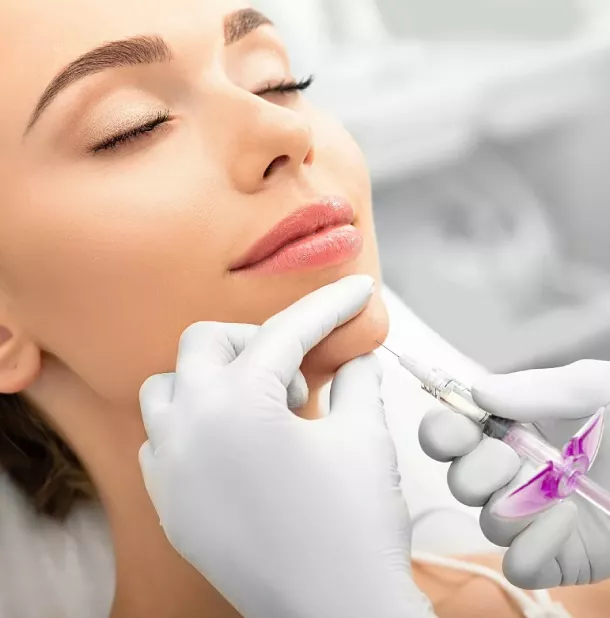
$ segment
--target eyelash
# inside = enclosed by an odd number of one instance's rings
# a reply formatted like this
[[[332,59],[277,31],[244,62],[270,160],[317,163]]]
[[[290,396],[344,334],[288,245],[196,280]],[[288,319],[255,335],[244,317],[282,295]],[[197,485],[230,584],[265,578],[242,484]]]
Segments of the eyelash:
[[[160,126],[165,123],[170,119],[171,115],[169,110],[165,110],[160,112],[152,119],[140,126],[105,140],[91,149],[94,154],[104,151],[114,150],[126,143],[137,139],[156,130]],[[299,81],[284,80],[276,84],[269,84],[262,89],[254,93],[257,97],[275,93],[284,95],[307,90],[312,84],[314,80],[314,76],[310,76]]]
[[[151,133],[159,126],[166,122],[170,119],[170,114],[169,110],[158,112],[156,117],[152,119],[140,126],[115,136],[111,137],[92,148],[92,152],[95,154],[102,151],[113,150],[125,143],[141,137],[145,134]]]
[[[261,96],[274,93],[287,94],[294,92],[307,90],[312,85],[315,77],[312,75],[299,81],[289,80],[284,80],[276,84],[270,84],[261,90],[260,90],[255,93],[257,96]]]

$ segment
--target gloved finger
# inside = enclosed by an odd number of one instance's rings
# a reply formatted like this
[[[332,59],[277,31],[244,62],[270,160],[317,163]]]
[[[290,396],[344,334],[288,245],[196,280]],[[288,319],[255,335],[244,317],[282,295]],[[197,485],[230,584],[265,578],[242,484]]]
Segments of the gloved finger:
[[[199,322],[191,325],[185,330],[180,338],[176,370],[177,378],[177,390],[186,382],[200,382],[206,374],[213,373],[216,368],[228,365],[238,357],[258,331],[260,326],[244,324],[209,322]],[[289,409],[296,410],[307,403],[309,393],[306,381],[302,373],[298,369],[287,388],[287,401]]]
[[[153,452],[168,438],[171,419],[169,410],[174,394],[175,374],[171,373],[157,374],[150,377],[144,382],[139,391],[139,400],[144,426]]]
[[[472,393],[475,402],[484,409],[496,415],[522,422],[537,422],[546,420],[569,419],[580,419],[590,416],[610,401],[610,362],[586,360],[582,360],[560,368],[531,370],[504,375],[492,375],[484,377],[473,386]]]
[[[170,430],[170,424],[175,420],[171,415],[170,405],[174,397],[175,374],[170,373],[166,374],[156,374],[148,378],[143,384],[139,392],[139,400],[145,429],[149,439],[147,443],[153,452],[168,438]],[[307,403],[309,391],[306,381],[300,369],[295,375],[287,390],[287,402],[289,409],[296,410]]]
[[[374,290],[374,281],[371,277],[362,275],[353,275],[316,290],[265,322],[234,363],[239,364],[247,364],[276,376],[284,386],[288,385],[299,368],[305,355],[335,329],[358,315],[366,306]]]
[[[287,389],[287,407],[293,411],[303,407],[308,402],[309,392],[307,383],[305,377],[299,369],[295,374]]]
[[[359,418],[385,424],[385,416],[381,397],[382,367],[376,355],[371,353],[354,359],[343,365],[337,372],[332,382],[330,396],[330,412],[332,416],[346,415],[352,418]]]
[[[539,517],[515,538],[505,555],[503,561],[503,570],[506,577],[512,584],[523,589],[544,589],[566,584],[560,563],[557,558],[575,530],[577,523],[578,511],[576,505],[571,502],[567,501],[557,505]]]
[[[477,507],[482,506],[489,501],[493,494],[507,485],[521,469],[521,463],[519,457],[512,448],[497,439],[484,438],[473,451],[464,456],[457,459],[451,464],[447,476],[448,484],[451,492],[457,500],[468,506]]]
[[[485,537],[491,542],[501,547],[509,547],[517,535],[529,526],[536,518],[536,516],[527,518],[509,519],[496,516],[493,512],[493,507],[496,502],[532,478],[536,471],[537,467],[530,462],[524,462],[514,477],[505,487],[494,493],[481,511],[479,519],[480,527]]]
[[[465,417],[443,407],[435,407],[424,416],[420,424],[418,432],[420,445],[425,454],[438,462],[448,462],[458,457],[464,456],[474,450],[480,442],[482,437],[482,431],[479,426]]]
[[[177,375],[200,375],[204,371],[227,365],[237,358],[252,338],[258,331],[260,327],[248,324],[238,324],[214,322],[198,322],[189,326],[182,334],[179,341],[176,370]]]

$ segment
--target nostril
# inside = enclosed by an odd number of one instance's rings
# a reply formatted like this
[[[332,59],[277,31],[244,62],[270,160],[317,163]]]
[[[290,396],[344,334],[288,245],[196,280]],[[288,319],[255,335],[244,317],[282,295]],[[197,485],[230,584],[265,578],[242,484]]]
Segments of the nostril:
[[[280,168],[287,164],[290,160],[290,157],[286,155],[282,155],[273,160],[271,164],[267,168],[264,173],[263,177],[266,178],[276,169]]]

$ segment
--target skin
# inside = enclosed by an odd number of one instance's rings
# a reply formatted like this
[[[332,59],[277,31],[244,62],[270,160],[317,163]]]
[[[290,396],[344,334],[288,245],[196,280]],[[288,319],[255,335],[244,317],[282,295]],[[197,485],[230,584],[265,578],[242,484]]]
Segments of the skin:
[[[237,0],[108,0],[64,0],[60,3],[0,0],[0,73],[11,96],[0,99],[0,326],[11,336],[0,345],[0,393],[22,392],[38,404],[83,461],[95,483],[111,525],[116,555],[117,591],[112,617],[230,615],[236,614],[167,544],[144,488],[136,455],[145,438],[137,394],[147,376],[174,370],[179,336],[188,325],[201,320],[259,324],[315,289],[349,274],[380,275],[372,215],[369,178],[362,153],[340,125],[314,108],[298,93],[256,96],[261,85],[306,77],[292,74],[284,46],[272,27],[265,25],[230,47],[224,47],[224,16],[248,5]],[[348,199],[356,213],[356,225],[365,237],[360,257],[340,266],[274,275],[231,273],[228,268],[262,235],[298,208],[332,194]],[[24,139],[22,135],[39,97],[59,70],[101,42],[158,33],[173,47],[171,63],[115,69],[86,78],[60,93]],[[300,414],[316,417],[318,391],[344,362],[372,350],[387,331],[387,314],[377,294],[363,313],[310,352],[302,368],[310,389],[310,403]],[[166,108],[173,117],[163,128],[115,150],[92,155],[90,146],[114,135],[121,128],[138,126]]]
[[[139,387],[148,376],[174,370],[179,335],[190,324],[203,320],[259,324],[313,290],[349,274],[364,273],[380,279],[368,174],[362,155],[348,133],[297,94],[256,96],[258,86],[293,78],[284,49],[273,28],[265,25],[228,49],[223,46],[223,18],[246,5],[236,0],[105,0],[20,1],[0,0],[0,74],[9,97],[0,97],[0,393],[21,392],[41,407],[46,417],[79,455],[94,481],[111,526],[116,559],[117,585],[111,618],[237,617],[236,613],[208,583],[175,553],[163,534],[142,482],[137,456],[145,437],[138,402]],[[348,198],[356,211],[356,225],[364,236],[364,251],[348,264],[303,273],[235,275],[228,268],[253,242],[291,212],[328,194]],[[152,33],[163,35],[175,53],[171,64],[114,69],[74,84],[49,106],[25,140],[22,135],[35,105],[52,76],[78,56],[103,42]],[[310,402],[299,413],[311,419],[318,415],[317,393],[343,363],[375,348],[374,338],[384,339],[388,327],[386,310],[377,293],[360,316],[334,333],[308,355],[302,368],[310,389]],[[457,590],[455,581],[438,585],[444,570],[415,566],[414,576],[439,609],[439,616],[475,615],[478,606],[509,618],[513,611],[502,595],[487,588]],[[90,146],[167,108],[173,119],[162,129],[108,153],[92,155]],[[463,615],[446,604],[448,588],[453,602],[463,598]],[[281,156],[282,164],[265,170]]]
[[[523,618],[523,612],[514,599],[489,579],[449,569],[414,563],[414,578],[419,587],[424,590],[433,604],[438,618],[486,618],[493,616],[500,618]],[[573,618],[605,618],[608,614],[608,602],[610,598],[610,582],[606,581],[594,585],[560,588],[549,591],[554,602],[561,603]],[[460,559],[492,569],[498,573],[502,572],[502,557],[495,554],[483,555],[461,556]]]

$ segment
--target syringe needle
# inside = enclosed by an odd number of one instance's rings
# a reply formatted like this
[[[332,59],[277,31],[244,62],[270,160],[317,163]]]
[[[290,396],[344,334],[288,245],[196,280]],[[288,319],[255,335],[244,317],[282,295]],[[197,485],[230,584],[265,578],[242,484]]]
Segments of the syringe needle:
[[[425,365],[416,361],[405,354],[400,355],[383,344],[376,339],[375,340],[376,342],[392,354],[398,358],[400,365],[421,381],[423,385],[428,383],[428,380],[431,374],[431,369]]]
[[[390,349],[382,343],[376,339],[375,340],[376,342],[388,351],[394,355],[398,358],[400,358],[400,355]]]

